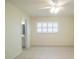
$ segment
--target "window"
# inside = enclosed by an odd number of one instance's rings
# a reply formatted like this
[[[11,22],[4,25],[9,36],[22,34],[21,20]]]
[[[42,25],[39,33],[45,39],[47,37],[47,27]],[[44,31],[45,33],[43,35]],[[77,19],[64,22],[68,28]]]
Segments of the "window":
[[[58,23],[56,22],[40,22],[38,23],[37,24],[37,32],[44,33],[44,32],[47,33],[45,32],[49,33],[54,32],[52,33],[58,32]]]

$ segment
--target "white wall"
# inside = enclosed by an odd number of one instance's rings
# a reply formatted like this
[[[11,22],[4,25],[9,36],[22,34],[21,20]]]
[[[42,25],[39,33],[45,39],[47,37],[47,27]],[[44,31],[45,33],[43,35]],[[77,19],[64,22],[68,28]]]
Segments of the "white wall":
[[[70,46],[74,44],[73,40],[74,42],[74,20],[73,16],[61,16],[55,17],[57,16],[52,17],[48,17],[42,16],[43,17],[40,16],[36,17],[38,16],[33,16],[29,19],[31,19],[31,45],[34,46],[64,46],[62,45],[66,46]],[[54,21],[58,22],[59,26],[59,31],[56,33],[37,33],[36,30],[36,23],[39,22],[54,22]]]
[[[6,59],[12,59],[16,56],[20,54],[22,50],[22,46],[21,35],[22,31],[21,28],[22,30],[21,25],[21,21],[24,17],[24,14],[18,9],[14,6],[7,2],[6,3],[5,7],[6,6],[5,8],[6,12],[6,16],[5,14],[6,18],[5,22],[6,21],[5,27],[6,25],[6,29],[5,32],[6,30],[5,36],[6,34],[5,39],[5,40],[6,46],[5,44],[6,48],[5,46],[6,54],[5,52],[6,56]]]

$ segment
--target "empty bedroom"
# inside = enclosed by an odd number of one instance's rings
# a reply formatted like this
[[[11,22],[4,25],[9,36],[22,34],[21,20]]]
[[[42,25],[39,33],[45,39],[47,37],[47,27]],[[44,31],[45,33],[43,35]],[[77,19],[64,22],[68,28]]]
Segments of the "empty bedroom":
[[[6,53],[5,52],[6,58],[7,59],[74,59],[74,0],[5,0],[6,2],[5,7],[6,15],[5,13],[6,19],[6,26],[5,24],[6,28],[6,37],[5,35],[6,40],[5,41],[6,45],[5,49]]]

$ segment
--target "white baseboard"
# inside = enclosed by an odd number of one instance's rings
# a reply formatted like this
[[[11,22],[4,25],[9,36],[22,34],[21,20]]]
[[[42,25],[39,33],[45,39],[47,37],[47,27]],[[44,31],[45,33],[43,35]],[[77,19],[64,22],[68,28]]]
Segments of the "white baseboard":
[[[22,53],[22,49],[20,52],[15,55],[13,59],[14,59]]]
[[[31,47],[75,47],[72,45],[31,45]]]

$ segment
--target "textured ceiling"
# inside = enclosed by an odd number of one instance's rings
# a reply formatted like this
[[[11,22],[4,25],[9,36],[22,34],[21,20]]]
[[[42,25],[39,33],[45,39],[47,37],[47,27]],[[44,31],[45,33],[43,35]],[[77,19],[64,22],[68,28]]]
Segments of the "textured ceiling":
[[[50,4],[48,3],[50,0],[5,0],[13,4],[25,13],[29,15],[30,16],[73,16],[74,14],[74,0],[51,0],[57,2],[61,2],[63,5],[62,4],[63,9],[61,10],[60,11],[58,14],[54,14],[49,12],[49,9],[39,9],[45,7],[50,6]],[[63,3],[66,2],[65,4]]]

